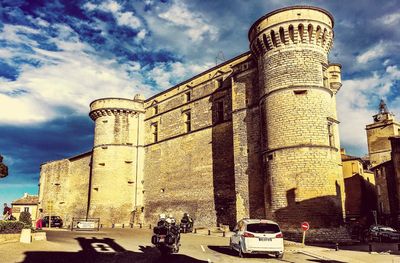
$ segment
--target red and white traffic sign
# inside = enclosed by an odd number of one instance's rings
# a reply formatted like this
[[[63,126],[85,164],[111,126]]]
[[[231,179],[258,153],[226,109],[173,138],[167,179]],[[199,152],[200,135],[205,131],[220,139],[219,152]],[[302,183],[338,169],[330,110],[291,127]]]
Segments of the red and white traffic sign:
[[[309,226],[310,227],[308,222],[303,222],[301,225],[302,230],[305,231],[309,230]]]

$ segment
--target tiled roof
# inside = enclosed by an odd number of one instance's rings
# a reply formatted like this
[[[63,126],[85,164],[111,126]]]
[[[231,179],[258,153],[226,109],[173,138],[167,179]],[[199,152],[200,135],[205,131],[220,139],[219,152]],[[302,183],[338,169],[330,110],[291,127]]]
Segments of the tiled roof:
[[[13,205],[37,205],[38,203],[38,196],[36,195],[27,195],[19,199],[13,201],[12,204]]]

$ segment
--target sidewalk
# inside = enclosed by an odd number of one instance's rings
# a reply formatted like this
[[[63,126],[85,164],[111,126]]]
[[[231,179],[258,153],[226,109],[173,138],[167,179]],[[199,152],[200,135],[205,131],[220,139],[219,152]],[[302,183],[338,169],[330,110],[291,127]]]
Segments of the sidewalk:
[[[339,263],[339,262],[358,263],[400,263],[400,256],[395,250],[389,249],[385,251],[379,252],[374,252],[370,253],[356,246],[339,248],[338,252],[333,247],[331,248],[315,246],[304,246],[304,247],[297,245],[289,244],[285,246],[285,250],[291,250],[293,253],[295,250],[299,253],[314,257],[323,261],[333,261]],[[386,244],[386,245],[390,247],[394,247],[398,245],[397,244]],[[381,246],[385,244],[380,244]]]

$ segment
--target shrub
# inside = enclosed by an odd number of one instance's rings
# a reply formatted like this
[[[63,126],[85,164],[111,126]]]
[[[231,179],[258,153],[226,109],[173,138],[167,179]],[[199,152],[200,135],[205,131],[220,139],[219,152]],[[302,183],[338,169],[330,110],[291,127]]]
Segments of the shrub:
[[[0,221],[0,233],[3,234],[11,234],[20,233],[22,229],[23,229],[25,225],[23,222],[15,221]]]
[[[24,223],[27,227],[28,228],[32,227],[32,223],[31,214],[28,212],[21,212],[19,217],[19,221]]]

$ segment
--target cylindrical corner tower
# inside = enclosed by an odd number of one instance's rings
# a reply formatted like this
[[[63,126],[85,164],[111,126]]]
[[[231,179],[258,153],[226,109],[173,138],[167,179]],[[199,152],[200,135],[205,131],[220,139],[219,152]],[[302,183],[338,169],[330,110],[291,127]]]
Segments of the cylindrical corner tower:
[[[106,98],[93,101],[90,105],[90,112],[89,116],[95,121],[95,130],[91,172],[90,193],[90,203],[88,213],[90,217],[100,218],[102,224],[110,225],[113,224],[127,224],[132,222],[133,213],[137,208],[142,206],[143,200],[142,194],[143,172],[143,163],[144,159],[143,142],[144,105],[142,97],[136,95],[134,100],[115,98]]]
[[[249,32],[250,48],[257,61],[261,94],[259,102],[262,116],[263,149],[264,171],[266,175],[266,216],[274,218],[283,225],[299,227],[301,221],[309,221],[313,227],[323,227],[336,226],[342,219],[342,201],[343,183],[338,132],[338,123],[336,115],[335,95],[338,89],[338,85],[331,85],[328,61],[328,54],[332,46],[333,34],[333,18],[330,13],[320,8],[305,6],[295,6],[277,10],[262,17],[253,24]]]

